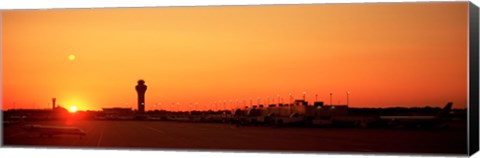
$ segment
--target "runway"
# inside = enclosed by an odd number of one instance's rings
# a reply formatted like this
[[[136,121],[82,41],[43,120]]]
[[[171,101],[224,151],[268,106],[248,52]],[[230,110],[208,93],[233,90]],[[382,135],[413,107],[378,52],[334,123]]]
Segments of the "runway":
[[[78,127],[86,132],[87,136],[83,137],[67,135],[60,135],[50,138],[33,135],[22,130],[19,125],[4,127],[4,133],[3,142],[5,146],[38,147],[98,148],[117,148],[165,150],[208,150],[251,151],[284,152],[346,152],[411,153],[463,154],[467,152],[467,142],[466,129],[418,129],[411,130],[405,129],[370,129],[348,128],[283,128],[261,127],[241,127],[230,124],[202,123],[155,121],[94,121],[52,122],[37,122],[33,124],[52,125],[66,125]]]

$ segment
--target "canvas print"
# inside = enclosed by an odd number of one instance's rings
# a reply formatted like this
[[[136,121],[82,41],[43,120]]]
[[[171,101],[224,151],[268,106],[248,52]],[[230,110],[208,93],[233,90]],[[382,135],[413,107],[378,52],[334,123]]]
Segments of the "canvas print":
[[[3,10],[1,14],[3,145],[11,147],[176,150],[321,153],[326,152],[424,154],[443,154],[462,155],[467,153],[468,47],[468,2],[430,2],[422,3],[309,4],[302,5],[217,6],[183,7],[122,8],[22,10]]]

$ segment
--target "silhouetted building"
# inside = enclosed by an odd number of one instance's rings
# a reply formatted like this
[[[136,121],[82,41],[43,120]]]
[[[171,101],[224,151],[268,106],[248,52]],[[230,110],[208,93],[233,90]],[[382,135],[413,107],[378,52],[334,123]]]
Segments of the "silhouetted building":
[[[136,89],[138,96],[138,112],[140,113],[144,113],[145,111],[145,93],[147,89],[147,85],[146,87],[145,82],[146,81],[140,80],[136,83],[138,83],[135,88],[136,88]]]
[[[319,116],[344,116],[348,115],[348,106],[346,105],[331,105],[329,106],[317,106],[316,109],[316,115]]]
[[[132,109],[130,108],[123,108],[119,107],[116,107],[112,108],[102,108],[103,113],[108,114],[128,114],[132,113]]]
[[[54,108],[56,109],[20,109],[9,110],[3,113],[3,119],[6,120],[24,120],[28,121],[43,120],[55,120],[64,119],[68,117],[68,111],[64,108],[60,106],[58,106]]]
[[[317,106],[323,107],[324,106],[324,102],[320,102],[316,101],[315,103],[314,101],[314,107],[319,107]]]
[[[294,103],[294,105],[301,106],[308,106],[308,102],[304,100],[295,100]]]

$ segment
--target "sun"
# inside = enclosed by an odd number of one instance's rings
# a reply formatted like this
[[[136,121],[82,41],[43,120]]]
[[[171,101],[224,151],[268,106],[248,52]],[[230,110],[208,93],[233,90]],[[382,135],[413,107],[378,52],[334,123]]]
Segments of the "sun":
[[[72,113],[75,113],[77,111],[77,107],[74,105],[71,106],[69,111]]]
[[[73,54],[70,54],[68,57],[68,58],[70,61],[74,61],[76,58],[77,57]]]

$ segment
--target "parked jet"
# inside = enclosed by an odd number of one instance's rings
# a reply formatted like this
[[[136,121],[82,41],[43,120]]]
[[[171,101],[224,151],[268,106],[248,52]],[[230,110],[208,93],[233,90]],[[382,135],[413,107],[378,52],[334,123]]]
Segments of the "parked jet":
[[[379,116],[379,120],[386,123],[391,126],[396,126],[415,127],[449,127],[446,123],[447,117],[452,107],[453,103],[449,102],[437,115],[415,115],[393,116]]]
[[[42,125],[26,125],[22,127],[24,130],[30,133],[35,133],[39,135],[40,137],[45,136],[51,137],[55,135],[77,135],[81,137],[84,136],[86,136],[86,133],[82,130],[80,128],[74,127],[53,126]]]
[[[3,124],[3,126],[6,127],[16,125],[21,123],[21,121],[5,121],[4,119]]]

